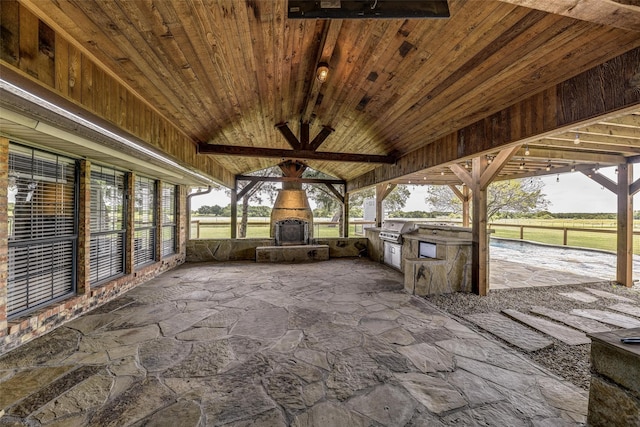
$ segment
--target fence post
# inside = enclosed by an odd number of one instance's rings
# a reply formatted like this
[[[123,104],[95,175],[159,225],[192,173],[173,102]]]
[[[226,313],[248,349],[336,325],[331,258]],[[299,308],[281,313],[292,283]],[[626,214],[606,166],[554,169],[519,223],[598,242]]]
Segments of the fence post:
[[[520,228],[520,240],[523,240],[524,238],[524,226],[521,225]]]
[[[563,241],[563,245],[565,245],[565,247],[568,243],[568,228],[565,227],[563,231],[564,231]]]
[[[196,235],[199,240],[200,237],[200,220],[196,220]]]

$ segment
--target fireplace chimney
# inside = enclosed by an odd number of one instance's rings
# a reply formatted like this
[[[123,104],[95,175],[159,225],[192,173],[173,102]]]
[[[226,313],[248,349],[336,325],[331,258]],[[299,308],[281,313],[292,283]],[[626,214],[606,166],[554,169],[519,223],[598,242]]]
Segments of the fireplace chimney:
[[[307,198],[306,191],[302,189],[302,184],[299,182],[289,181],[282,184],[283,189],[279,190],[272,210],[270,222],[271,226],[270,236],[275,239],[277,245],[292,245],[309,244],[313,236],[313,214]],[[306,166],[296,162],[292,162],[288,161],[280,165],[285,177],[300,177]]]

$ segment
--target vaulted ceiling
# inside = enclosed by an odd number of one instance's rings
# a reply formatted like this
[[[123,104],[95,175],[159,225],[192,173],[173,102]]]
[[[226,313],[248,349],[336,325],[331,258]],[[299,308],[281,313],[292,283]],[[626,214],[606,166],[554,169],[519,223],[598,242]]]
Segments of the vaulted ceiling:
[[[195,145],[212,144],[218,163],[236,175],[278,164],[288,153],[262,151],[254,156],[246,147],[286,150],[294,149],[282,133],[283,123],[303,143],[306,131],[300,122],[309,123],[309,140],[328,128],[333,130],[317,148],[315,158],[306,161],[310,167],[349,181],[380,166],[375,163],[323,159],[323,152],[400,157],[604,62],[640,46],[640,8],[621,1],[570,0],[571,5],[549,0],[449,0],[450,19],[288,20],[286,0],[139,0],[90,1],[80,0],[22,0],[23,4],[58,33],[64,34],[146,102],[186,134]],[[541,139],[535,146],[571,146],[572,134]],[[314,77],[318,63],[327,62],[330,74],[323,84]],[[593,150],[603,149],[605,141],[594,141]],[[640,145],[626,151],[635,156]],[[620,12],[629,19],[615,19]]]

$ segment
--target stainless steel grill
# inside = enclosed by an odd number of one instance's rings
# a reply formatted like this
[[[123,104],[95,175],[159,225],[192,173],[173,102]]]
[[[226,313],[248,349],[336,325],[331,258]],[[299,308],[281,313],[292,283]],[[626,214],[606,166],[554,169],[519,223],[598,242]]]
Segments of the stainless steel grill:
[[[402,234],[410,232],[417,228],[417,223],[413,221],[401,220],[384,220],[379,235],[380,239],[383,240],[383,259],[384,263],[400,270],[402,269]]]
[[[414,221],[402,220],[394,219],[392,220],[387,220],[383,221],[381,229],[379,236],[382,240],[399,244],[402,243],[402,234],[410,232],[417,228],[417,223]]]

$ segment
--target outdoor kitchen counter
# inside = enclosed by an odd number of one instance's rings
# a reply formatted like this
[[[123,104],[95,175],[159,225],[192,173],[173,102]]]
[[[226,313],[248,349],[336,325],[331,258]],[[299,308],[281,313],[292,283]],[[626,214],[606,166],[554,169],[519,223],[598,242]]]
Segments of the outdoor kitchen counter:
[[[403,266],[405,290],[410,293],[422,296],[436,294],[451,293],[461,291],[471,292],[471,261],[472,239],[471,229],[460,227],[441,225],[419,224],[415,231],[403,235]]]

